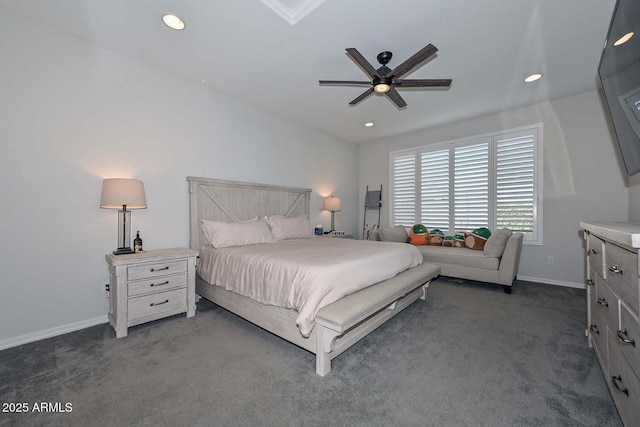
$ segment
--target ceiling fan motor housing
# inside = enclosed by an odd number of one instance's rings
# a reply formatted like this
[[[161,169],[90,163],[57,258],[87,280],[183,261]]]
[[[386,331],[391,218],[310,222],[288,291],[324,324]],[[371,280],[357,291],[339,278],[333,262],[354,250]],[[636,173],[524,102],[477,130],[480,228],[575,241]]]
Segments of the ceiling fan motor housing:
[[[390,62],[390,61],[392,57],[392,53],[388,51],[385,51],[378,54],[377,57],[378,62],[384,66],[385,65]]]

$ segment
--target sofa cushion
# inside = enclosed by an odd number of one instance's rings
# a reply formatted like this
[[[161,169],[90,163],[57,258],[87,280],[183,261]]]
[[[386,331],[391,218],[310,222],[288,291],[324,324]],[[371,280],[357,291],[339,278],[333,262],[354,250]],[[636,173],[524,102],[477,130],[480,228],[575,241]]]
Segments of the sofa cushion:
[[[378,232],[379,240],[387,242],[393,242],[406,243],[408,240],[408,234],[403,226],[400,225],[393,228],[380,228]]]
[[[498,258],[502,257],[505,248],[508,240],[512,234],[512,231],[508,229],[499,229],[489,237],[486,242],[483,251],[484,255],[488,257],[494,257]]]
[[[480,251],[467,248],[462,248],[439,246],[417,246],[423,256],[425,262],[440,264],[447,264],[460,266],[493,270],[499,270],[500,259],[496,257],[488,257],[484,255],[483,251]]]

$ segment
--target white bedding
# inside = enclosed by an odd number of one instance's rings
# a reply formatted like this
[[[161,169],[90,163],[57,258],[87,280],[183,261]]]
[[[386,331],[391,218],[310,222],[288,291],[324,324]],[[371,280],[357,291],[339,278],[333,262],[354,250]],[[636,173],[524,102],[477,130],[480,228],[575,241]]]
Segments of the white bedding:
[[[198,272],[201,278],[213,285],[221,286],[228,290],[251,298],[261,303],[298,310],[296,323],[302,335],[306,337],[311,333],[317,312],[323,307],[351,293],[392,277],[405,270],[422,263],[422,255],[415,246],[408,244],[333,238],[313,238],[278,241],[271,243],[215,249],[209,245],[201,250]]]

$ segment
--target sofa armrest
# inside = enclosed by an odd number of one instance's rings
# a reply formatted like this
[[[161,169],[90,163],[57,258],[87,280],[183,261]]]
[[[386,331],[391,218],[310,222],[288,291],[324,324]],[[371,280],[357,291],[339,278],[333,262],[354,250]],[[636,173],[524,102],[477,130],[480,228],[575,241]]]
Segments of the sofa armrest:
[[[523,233],[513,233],[507,242],[503,255],[500,261],[499,270],[499,283],[503,285],[511,286],[517,274],[519,265],[523,239]]]

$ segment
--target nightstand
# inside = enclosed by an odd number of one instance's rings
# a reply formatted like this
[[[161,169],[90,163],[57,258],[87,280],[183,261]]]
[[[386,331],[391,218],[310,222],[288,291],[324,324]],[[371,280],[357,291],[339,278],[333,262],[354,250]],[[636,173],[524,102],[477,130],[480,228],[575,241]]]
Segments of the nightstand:
[[[121,255],[106,254],[105,258],[108,264],[110,279],[109,322],[116,332],[116,338],[127,337],[129,327],[177,314],[185,312],[187,317],[193,317],[195,313],[195,273],[197,251],[185,248],[147,251],[135,254]]]
[[[352,233],[348,233],[340,232],[337,234],[333,234],[331,233],[325,234],[321,237],[336,238],[340,238],[353,239],[353,235]]]

